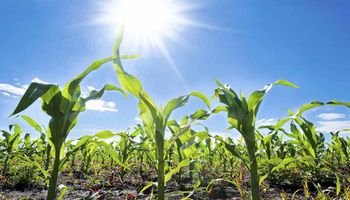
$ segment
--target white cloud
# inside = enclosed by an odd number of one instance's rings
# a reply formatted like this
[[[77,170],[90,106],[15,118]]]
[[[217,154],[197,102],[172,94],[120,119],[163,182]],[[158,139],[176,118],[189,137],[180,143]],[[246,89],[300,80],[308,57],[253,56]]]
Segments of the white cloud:
[[[115,108],[115,103],[111,101],[110,102],[106,102],[100,99],[96,99],[98,100],[91,100],[86,103],[86,109],[89,110],[99,111],[102,112],[107,111],[111,112],[115,112],[119,111]]]
[[[337,131],[345,129],[350,129],[350,120],[346,120],[342,121],[319,121],[317,122],[318,126],[317,126],[316,130],[322,132],[326,132]]]
[[[14,98],[18,98],[24,94],[29,85],[25,84],[16,83],[15,85],[4,83],[0,83],[0,91],[3,95],[10,96]],[[48,82],[43,81],[36,77],[30,82],[33,82],[42,83],[46,84]],[[14,80],[18,80],[17,81],[19,80],[15,78]]]
[[[256,127],[270,125],[274,125],[278,122],[274,119],[272,118],[268,119],[261,119],[257,121],[256,122]]]
[[[25,89],[21,87],[19,87],[9,84],[4,83],[0,83],[0,90],[1,92],[5,92],[11,94],[21,96],[25,93]]]
[[[2,92],[0,93],[6,96],[12,96],[7,92]]]
[[[317,117],[323,120],[333,120],[345,118],[345,114],[337,113],[322,113],[317,116]]]

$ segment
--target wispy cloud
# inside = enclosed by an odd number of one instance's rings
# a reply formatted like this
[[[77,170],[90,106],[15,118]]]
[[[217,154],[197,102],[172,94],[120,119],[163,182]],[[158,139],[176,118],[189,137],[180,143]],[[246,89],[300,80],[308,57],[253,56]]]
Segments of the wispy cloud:
[[[350,120],[342,120],[344,121],[339,120],[337,121],[318,121],[317,123],[318,125],[316,129],[317,131],[324,132],[339,131],[345,129],[350,129]]]
[[[14,98],[18,98],[24,94],[29,85],[22,84],[18,83],[15,85],[10,84],[6,83],[0,83],[0,94],[4,95],[5,96]],[[107,102],[100,99],[96,99],[98,100],[91,100],[86,103],[86,109],[88,110],[104,112],[106,111],[111,112],[117,112],[116,106],[114,102],[112,101]],[[47,84],[47,82],[36,77],[30,82],[42,83]],[[95,90],[95,88],[91,86],[89,86],[87,91]],[[83,92],[83,96],[87,96],[88,92]],[[18,81],[18,79],[15,80]]]
[[[112,101],[107,102],[100,99],[96,99],[98,100],[91,100],[86,103],[86,108],[87,110],[91,110],[103,112],[107,111],[111,112],[115,112],[119,111],[115,108],[115,103]]]
[[[16,86],[10,84],[4,83],[0,83],[0,90],[4,95],[9,96],[3,93],[5,93],[14,95],[21,96],[25,93],[25,88]]]
[[[332,120],[341,119],[345,118],[345,114],[337,113],[322,113],[318,115],[317,116],[317,117],[323,120]]]
[[[18,83],[14,84],[4,83],[0,83],[0,90],[1,94],[5,95],[6,96],[10,96],[14,98],[18,98],[18,96],[22,96],[25,92],[29,85],[22,84]],[[36,77],[30,82],[46,83],[46,82],[39,79],[39,78]],[[18,79],[13,79],[16,81],[18,81]]]
[[[0,93],[6,96],[10,96],[12,95],[6,92],[2,92]]]

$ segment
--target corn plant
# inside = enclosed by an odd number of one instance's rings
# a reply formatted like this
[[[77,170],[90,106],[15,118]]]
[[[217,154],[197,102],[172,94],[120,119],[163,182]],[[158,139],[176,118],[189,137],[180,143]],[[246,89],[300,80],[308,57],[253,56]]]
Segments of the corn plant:
[[[112,90],[123,91],[114,85],[107,84],[99,91],[94,90],[90,92],[89,96],[85,98],[81,96],[80,83],[89,73],[99,68],[103,64],[113,60],[113,57],[109,57],[104,59],[96,61],[83,72],[70,81],[61,90],[58,85],[52,84],[37,83],[35,82],[31,83],[12,114],[15,115],[23,111],[40,98],[42,99],[42,110],[51,117],[49,124],[49,139],[53,144],[55,154],[53,168],[51,174],[47,199],[51,200],[56,198],[57,193],[56,188],[58,175],[60,167],[60,159],[63,155],[62,151],[63,151],[62,147],[69,133],[76,124],[79,113],[84,111],[86,102],[92,99],[100,98],[106,90]]]
[[[146,131],[144,126],[140,124],[138,124],[137,127],[140,131],[139,136],[140,142],[139,142],[135,145],[136,149],[137,160],[139,165],[139,174],[142,176],[144,176],[144,172],[147,171],[146,166],[152,166],[149,164],[156,160],[155,158],[155,154],[153,153],[152,144],[153,138],[148,137],[150,136]]]
[[[29,116],[23,115],[21,117],[27,124],[33,128],[40,134],[40,138],[35,142],[36,144],[36,148],[41,157],[46,157],[42,159],[44,160],[44,170],[47,171],[49,167],[51,160],[51,152],[53,144],[48,140],[47,139],[49,136],[49,134],[48,130],[45,129],[45,127],[40,126],[39,123]],[[31,159],[32,161],[34,160],[32,159]]]
[[[21,127],[17,124],[15,124],[9,126],[9,131],[3,130],[1,130],[2,133],[4,138],[3,143],[3,149],[1,150],[4,154],[4,162],[3,160],[4,165],[2,171],[3,176],[6,177],[6,175],[8,171],[9,166],[9,162],[14,156],[18,148],[18,146],[21,140],[20,138],[23,131]],[[11,132],[11,131],[13,131],[12,135]]]
[[[228,85],[224,86],[218,80],[217,83],[220,87],[215,90],[215,94],[224,105],[221,109],[227,112],[228,123],[229,122],[231,126],[230,128],[235,128],[243,136],[247,150],[249,158],[249,164],[244,158],[244,160],[250,172],[251,178],[250,184],[251,182],[252,196],[253,200],[260,200],[259,183],[259,179],[257,161],[256,157],[257,149],[256,145],[255,128],[256,117],[261,103],[266,93],[270,90],[272,86],[277,85],[282,85],[294,87],[296,88],[297,86],[284,80],[280,80],[272,84],[267,85],[263,90],[254,91],[247,100],[242,92],[239,97]]]
[[[189,177],[188,177],[187,181],[194,181],[194,173],[198,172],[200,166],[201,156],[203,155],[202,151],[207,149],[203,143],[204,140],[209,139],[210,135],[208,133],[209,130],[204,126],[204,130],[200,131],[199,130],[195,131],[194,128],[189,129],[188,131],[180,135],[178,134],[182,131],[181,127],[185,126],[188,122],[188,119],[195,118],[194,115],[202,111],[198,111],[192,115],[183,117],[183,118],[179,124],[176,120],[172,120],[168,122],[168,128],[172,134],[172,136],[175,140],[173,147],[174,147],[174,151],[169,151],[168,150],[169,154],[168,158],[170,165],[172,160],[175,163],[180,163],[186,160],[190,159],[190,162],[188,172]],[[181,188],[183,173],[184,175],[183,169],[179,168],[177,181]],[[205,119],[210,116],[207,111],[203,112],[208,114],[206,115],[202,115],[201,119]],[[197,122],[196,125],[200,125]]]
[[[122,39],[122,31],[118,36],[115,44],[113,53],[114,61],[114,67],[117,73],[119,81],[123,88],[138,99],[138,105],[140,112],[140,117],[146,127],[147,132],[153,140],[153,147],[156,152],[157,172],[158,200],[164,200],[165,183],[169,180],[171,176],[165,176],[165,157],[172,144],[175,143],[177,137],[189,130],[191,125],[196,119],[192,119],[189,123],[185,125],[175,138],[174,136],[169,142],[165,138],[165,133],[169,119],[173,111],[181,107],[185,106],[191,96],[197,97],[204,101],[207,106],[211,106],[209,100],[201,93],[197,92],[193,92],[189,94],[175,98],[169,101],[164,108],[157,106],[148,94],[143,90],[142,85],[137,78],[127,73],[122,66],[121,60],[122,56],[120,56],[119,49]],[[208,113],[203,113],[194,117],[198,118]],[[183,166],[185,162],[178,165]],[[170,144],[166,148],[166,143]]]
[[[337,100],[332,100],[326,104],[322,102],[316,101],[301,106],[296,113],[289,111],[289,116],[278,121],[275,127],[275,132],[283,126],[287,122],[291,121],[290,125],[291,133],[290,134],[286,133],[287,137],[291,138],[290,144],[295,144],[298,149],[295,151],[303,156],[299,159],[293,159],[296,161],[303,163],[307,166],[311,166],[316,178],[320,178],[320,169],[326,164],[330,164],[324,159],[325,155],[324,147],[325,149],[325,138],[323,133],[317,132],[314,124],[302,117],[303,113],[311,109],[322,106],[344,106],[350,108],[350,103],[346,102],[342,102]]]
[[[348,138],[346,139],[339,136],[339,133],[341,133],[341,131],[337,131],[335,132],[331,132],[332,136],[332,141],[329,145],[332,150],[332,159],[333,161],[337,161],[338,167],[340,167],[342,163],[346,163],[346,165],[349,171],[350,171],[350,157],[349,153],[350,149],[350,139]],[[333,165],[332,165],[330,166],[337,167]],[[346,131],[348,130],[343,130]]]
[[[128,162],[132,156],[132,153],[137,149],[136,144],[133,140],[136,137],[140,134],[141,130],[140,128],[135,128],[133,132],[130,133],[130,130],[128,130],[124,132],[118,134],[120,137],[119,141],[117,143],[117,150],[119,159],[124,165],[128,166]],[[121,180],[123,180],[126,173],[125,167],[122,166],[121,168],[121,172],[120,177],[121,175]]]

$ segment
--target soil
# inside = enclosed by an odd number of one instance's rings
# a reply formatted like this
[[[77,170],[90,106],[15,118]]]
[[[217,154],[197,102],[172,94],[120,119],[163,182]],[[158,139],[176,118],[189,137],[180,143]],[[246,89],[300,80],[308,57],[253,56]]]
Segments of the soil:
[[[148,182],[143,180],[151,180],[156,181],[156,176],[143,174],[141,176],[137,175],[125,175],[122,182],[121,177],[110,174],[105,174],[101,173],[98,177],[93,180],[80,172],[74,172],[73,174],[63,173],[60,174],[60,184],[64,184],[68,189],[63,198],[67,200],[91,199],[105,200],[103,199],[119,200],[148,199],[152,196],[156,200],[156,189],[155,187],[145,190],[143,194],[137,196],[137,192],[141,190]],[[223,182],[219,184],[214,185],[210,191],[206,191],[206,187],[201,187],[190,197],[193,199],[209,200],[213,199],[218,200],[237,200],[242,199],[239,192],[235,186]],[[47,190],[41,186],[35,186],[30,188],[22,187],[2,188],[0,191],[0,200],[6,199],[41,200],[46,199]],[[188,191],[184,194],[185,188],[190,188],[195,184],[189,181],[188,181],[181,185],[178,185],[175,181],[171,181],[167,184],[166,191],[166,195],[167,199],[171,199],[178,200],[188,195],[192,191]],[[282,199],[281,193],[285,194],[285,199],[291,199],[295,190],[280,189],[276,186],[270,186],[266,189],[262,189],[261,193],[262,199],[271,199],[278,200]],[[335,187],[329,187],[323,191],[330,197],[335,197]],[[300,199],[304,199],[304,195],[301,189],[294,197],[295,200]],[[109,181],[102,182],[99,180],[107,180]],[[246,188],[247,183],[245,183]]]

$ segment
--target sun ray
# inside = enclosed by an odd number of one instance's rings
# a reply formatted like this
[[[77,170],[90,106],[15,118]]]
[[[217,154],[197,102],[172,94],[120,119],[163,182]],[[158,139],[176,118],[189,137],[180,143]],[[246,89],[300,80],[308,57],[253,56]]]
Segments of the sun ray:
[[[114,38],[123,26],[124,28],[124,45],[128,50],[137,51],[138,53],[145,54],[151,49],[161,54],[166,60],[187,91],[188,87],[180,71],[176,65],[166,45],[166,40],[170,40],[183,45],[186,40],[182,38],[183,33],[187,27],[191,27],[213,28],[211,26],[189,19],[187,15],[190,11],[194,10],[200,6],[197,4],[192,4],[188,1],[180,0],[109,0],[101,2],[100,1],[98,13],[94,20],[94,24],[102,25],[103,27],[108,29],[108,35]]]

